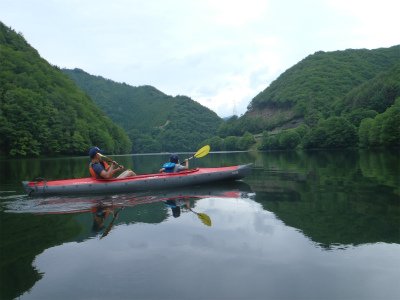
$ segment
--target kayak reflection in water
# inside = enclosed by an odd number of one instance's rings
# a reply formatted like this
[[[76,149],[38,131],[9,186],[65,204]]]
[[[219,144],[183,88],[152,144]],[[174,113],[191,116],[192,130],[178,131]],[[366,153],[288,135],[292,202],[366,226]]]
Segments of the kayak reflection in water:
[[[113,218],[111,222],[104,233],[103,232],[102,238],[106,236],[109,232],[111,229],[116,218],[117,218],[120,211],[126,207],[121,207],[116,213],[115,211],[115,207],[112,205],[105,205],[101,203],[97,205],[92,207],[91,211],[94,220],[92,228],[92,232],[97,234],[105,228],[106,228],[105,223],[105,221],[111,212],[112,216],[113,214]]]
[[[180,216],[181,212],[181,207],[187,206],[186,207],[187,209],[196,214],[201,221],[207,226],[211,226],[211,220],[209,216],[203,213],[198,213],[194,211],[190,208],[190,203],[189,199],[175,198],[164,201],[164,205],[170,207],[172,211],[172,215],[176,218]]]

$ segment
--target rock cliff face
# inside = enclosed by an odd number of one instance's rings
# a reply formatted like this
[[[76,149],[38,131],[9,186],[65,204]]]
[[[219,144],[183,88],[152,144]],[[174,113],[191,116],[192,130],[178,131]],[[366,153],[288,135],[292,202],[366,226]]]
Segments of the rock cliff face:
[[[247,113],[248,117],[253,118],[259,117],[262,116],[263,120],[267,120],[267,119],[271,121],[276,120],[278,121],[279,117],[282,120],[292,120],[295,115],[294,111],[290,109],[275,108],[277,109],[270,108],[266,108],[261,110],[256,109],[248,111]]]
[[[256,110],[258,109],[252,110],[247,112],[247,117],[252,118],[257,118],[262,117],[262,120],[267,122],[272,125],[276,126],[272,131],[278,130],[282,130],[295,128],[300,125],[305,124],[304,118],[296,116],[295,112],[291,109],[271,108],[266,108],[262,110]]]
[[[281,126],[279,126],[273,129],[272,131],[278,131],[283,130],[292,129],[296,128],[301,125],[306,124],[304,118],[295,118],[297,119],[293,119],[289,122]]]

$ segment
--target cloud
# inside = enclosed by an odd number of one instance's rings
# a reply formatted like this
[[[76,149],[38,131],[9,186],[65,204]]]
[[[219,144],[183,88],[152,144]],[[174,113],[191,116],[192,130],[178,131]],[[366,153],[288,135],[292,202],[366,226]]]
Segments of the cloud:
[[[246,1],[228,0],[218,0],[220,1],[207,0],[205,5],[206,9],[210,9],[215,11],[215,22],[222,25],[226,25],[236,27],[241,27],[245,25],[261,18],[268,5],[268,1],[262,0],[250,0]]]

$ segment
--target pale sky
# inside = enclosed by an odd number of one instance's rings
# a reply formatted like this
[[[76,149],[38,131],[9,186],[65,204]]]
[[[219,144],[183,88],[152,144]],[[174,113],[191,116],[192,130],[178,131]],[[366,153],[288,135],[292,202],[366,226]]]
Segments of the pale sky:
[[[319,51],[389,47],[400,44],[400,0],[394,0],[219,0],[28,0],[0,0],[0,21],[23,34],[28,43],[48,62],[61,68],[79,68],[91,74],[134,86],[151,85],[167,95],[185,95],[213,110],[221,117],[232,116],[235,102],[238,115],[245,113],[251,100],[282,73],[309,55]]]

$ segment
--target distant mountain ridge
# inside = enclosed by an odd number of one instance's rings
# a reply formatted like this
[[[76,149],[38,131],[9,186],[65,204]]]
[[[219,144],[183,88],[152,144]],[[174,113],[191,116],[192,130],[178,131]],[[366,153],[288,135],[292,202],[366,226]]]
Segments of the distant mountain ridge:
[[[166,151],[170,152],[185,151],[195,151],[202,140],[213,137],[223,120],[214,112],[186,96],[169,96],[150,86],[133,87],[124,83],[118,83],[99,76],[91,75],[80,69],[63,69],[62,71],[84,91],[88,93],[103,112],[128,133],[133,143],[132,152],[151,152]]]

